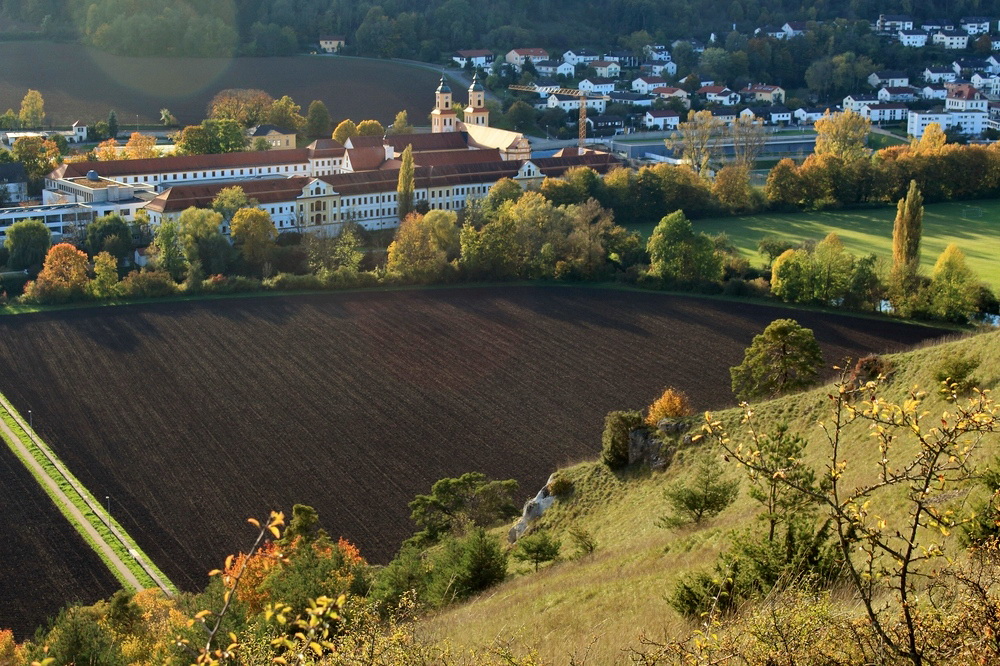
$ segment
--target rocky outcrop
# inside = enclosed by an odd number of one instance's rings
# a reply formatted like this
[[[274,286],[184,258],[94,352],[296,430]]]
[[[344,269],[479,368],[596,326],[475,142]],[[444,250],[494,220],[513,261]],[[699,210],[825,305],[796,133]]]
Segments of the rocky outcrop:
[[[510,530],[508,534],[508,539],[509,543],[513,543],[525,533],[534,521],[535,522],[555,501],[555,497],[549,493],[549,486],[553,480],[555,474],[549,476],[549,478],[541,490],[537,493],[535,497],[527,501],[524,506],[521,517],[518,521]]]
[[[629,465],[644,464],[655,470],[664,469],[670,465],[679,446],[691,444],[691,437],[687,432],[692,425],[686,420],[682,419],[663,419],[657,423],[656,433],[645,430],[636,430],[631,432],[629,438]]]

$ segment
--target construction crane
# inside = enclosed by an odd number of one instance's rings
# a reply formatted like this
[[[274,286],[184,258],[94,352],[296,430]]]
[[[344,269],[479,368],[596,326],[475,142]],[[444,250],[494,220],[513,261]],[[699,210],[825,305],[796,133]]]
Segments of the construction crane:
[[[585,147],[586,137],[586,121],[587,107],[586,100],[591,99],[609,101],[610,97],[606,95],[594,94],[578,89],[559,88],[547,91],[548,94],[565,95],[579,98],[578,145],[581,154]],[[507,87],[511,90],[537,93],[544,92],[538,86],[512,85]]]

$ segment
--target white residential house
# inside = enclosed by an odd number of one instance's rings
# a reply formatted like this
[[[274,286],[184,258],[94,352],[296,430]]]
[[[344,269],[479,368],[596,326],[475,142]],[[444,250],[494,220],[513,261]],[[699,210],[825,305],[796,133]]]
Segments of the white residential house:
[[[982,73],[976,72],[970,79],[971,84],[978,90],[988,95],[1000,96],[1000,75],[989,73]]]
[[[939,30],[955,30],[956,26],[955,22],[949,19],[939,19],[928,19],[922,22],[920,26],[921,29],[930,33],[936,32]]]
[[[990,71],[991,66],[989,61],[981,58],[959,58],[952,62],[952,68],[958,77],[970,77],[974,72],[981,71]]]
[[[787,36],[785,32],[782,28],[771,25],[767,25],[756,29],[755,28],[754,34],[758,36],[762,35],[776,39],[783,39]]]
[[[649,94],[650,90],[657,87],[665,86],[668,82],[663,77],[655,76],[642,76],[635,79],[631,82],[631,90],[644,95]]]
[[[706,102],[718,104],[725,106],[734,106],[740,103],[740,94],[724,86],[704,86],[696,91],[696,94],[703,96]]]
[[[670,110],[648,110],[644,116],[644,125],[649,128],[653,128],[661,130],[671,130],[676,129],[681,121],[681,117],[678,112]]]
[[[549,60],[545,60],[534,64],[536,71],[541,75],[551,77],[559,75],[571,77],[575,74],[575,67],[571,64],[561,61]]]
[[[877,95],[869,94],[851,94],[844,98],[842,105],[842,109],[852,111],[856,113],[860,113],[862,107],[866,104],[876,104],[880,101]]]
[[[891,103],[880,103],[876,104],[867,104],[863,106],[860,112],[861,115],[868,118],[874,123],[902,121],[906,119],[909,111],[905,104]]]
[[[324,35],[319,38],[320,49],[327,53],[339,53],[345,44],[345,37],[338,35]]]
[[[884,103],[897,102],[910,102],[917,101],[918,97],[915,90],[911,87],[887,87],[880,88],[877,94],[880,101]]]
[[[932,35],[932,43],[943,47],[948,50],[965,50],[968,46],[969,35],[966,31],[944,30],[939,30]]]
[[[945,100],[947,97],[947,90],[943,85],[937,84],[926,84],[920,91],[921,98],[927,100]]]
[[[13,162],[9,163],[0,163],[0,188],[7,189],[10,203],[19,204],[28,200],[27,186],[28,182],[28,178],[23,164],[19,162]]]
[[[966,32],[970,35],[978,35],[990,33],[990,25],[992,21],[989,17],[977,16],[970,16],[968,17],[962,17],[959,22],[960,29]]]
[[[912,17],[908,15],[903,15],[881,14],[876,24],[877,31],[883,33],[894,33],[903,30],[912,30],[914,27],[914,22]]]
[[[616,50],[604,54],[600,60],[616,62],[623,68],[637,68],[643,58],[638,57],[634,52],[626,50]]]
[[[646,63],[642,63],[641,68],[642,72],[655,76],[676,76],[677,70],[677,66],[675,62],[669,61],[653,61]]]
[[[963,112],[972,111],[979,111],[986,112],[988,107],[988,100],[985,95],[970,85],[962,85],[951,89],[947,95],[945,109],[947,111],[959,111]]]
[[[877,89],[883,87],[905,87],[910,85],[908,76],[905,72],[897,70],[883,70],[874,72],[870,75],[867,80],[872,87]]]
[[[608,94],[609,102],[623,104],[636,107],[651,108],[656,98],[652,96],[634,92],[628,92],[616,91]]]
[[[802,107],[795,110],[792,114],[798,124],[812,124],[824,116],[830,109],[826,107]]]
[[[591,61],[590,65],[596,72],[598,77],[616,79],[621,75],[621,66],[617,61],[601,60]]]
[[[804,35],[808,28],[807,23],[803,21],[790,21],[783,24],[782,29],[786,36],[787,39]]]
[[[926,67],[923,73],[924,80],[929,83],[933,83],[954,82],[957,78],[957,73],[950,67],[940,66]]]
[[[737,113],[733,109],[719,108],[715,108],[710,110],[711,113],[714,118],[720,121],[725,125],[732,125],[735,121],[737,117]]]
[[[575,66],[586,65],[592,62],[600,59],[600,54],[587,49],[573,49],[565,52],[562,57],[564,61]]]
[[[567,112],[578,112],[580,107],[580,98],[575,96],[552,93],[548,96],[547,103],[548,108],[560,108]],[[595,111],[599,114],[603,114],[606,108],[606,100],[599,98],[586,98],[586,103],[587,109]]]
[[[530,61],[534,64],[549,59],[549,55],[544,49],[538,48],[519,48],[510,50],[505,56],[505,61],[518,67],[522,67],[526,61]]]
[[[472,67],[485,69],[492,65],[495,59],[495,54],[489,50],[460,50],[453,53],[452,60],[462,67],[470,66]]]
[[[991,51],[1000,51],[1000,35],[995,35],[991,37]]]
[[[920,30],[908,29],[910,30],[902,30],[898,31],[897,36],[902,46],[913,48],[921,48],[926,46],[929,37],[927,32]]]
[[[665,45],[648,45],[644,47],[645,53],[650,60],[662,62],[672,62],[672,55]]]
[[[786,107],[778,105],[765,108],[770,118],[769,122],[773,125],[786,125],[792,123],[793,116],[792,111]]]
[[[662,86],[651,89],[650,93],[668,101],[672,99],[679,99],[688,110],[691,105],[689,93],[681,88],[669,86]]]
[[[907,118],[907,133],[914,138],[921,138],[928,125],[932,123],[938,123],[942,130],[954,129],[963,134],[970,136],[978,136],[986,129],[989,118],[987,112],[977,111],[969,111],[965,112],[955,111],[951,112],[939,109],[928,111],[910,111]]]
[[[606,94],[614,91],[615,85],[615,79],[594,77],[584,79],[579,83],[578,88],[589,93]]]

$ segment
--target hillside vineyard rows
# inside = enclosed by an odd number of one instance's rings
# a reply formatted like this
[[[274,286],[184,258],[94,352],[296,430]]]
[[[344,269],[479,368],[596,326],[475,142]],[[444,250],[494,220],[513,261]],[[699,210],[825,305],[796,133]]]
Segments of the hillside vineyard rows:
[[[0,318],[0,389],[22,413],[32,408],[35,428],[94,495],[111,497],[116,518],[177,586],[193,591],[204,586],[208,569],[246,545],[245,518],[302,503],[316,507],[326,530],[354,541],[372,562],[386,562],[412,530],[407,502],[440,478],[473,471],[520,481],[522,497],[532,496],[554,468],[598,454],[603,415],[611,409],[643,407],[669,384],[684,389],[699,410],[731,403],[728,368],[738,362],[752,337],[787,309],[639,292],[577,288],[481,288],[332,294],[96,308]],[[829,364],[864,353],[897,349],[940,335],[940,330],[829,314],[797,312],[796,319],[815,330]],[[22,569],[39,565],[11,552],[17,542],[1,540],[0,560]],[[53,613],[65,597],[51,597]]]

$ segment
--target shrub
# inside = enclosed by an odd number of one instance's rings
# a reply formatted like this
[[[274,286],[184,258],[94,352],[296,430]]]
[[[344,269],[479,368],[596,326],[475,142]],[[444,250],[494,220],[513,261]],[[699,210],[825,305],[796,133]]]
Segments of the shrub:
[[[629,435],[634,430],[643,427],[643,418],[640,411],[612,411],[607,414],[602,437],[602,462],[614,470],[628,465]]]
[[[548,485],[548,491],[550,495],[559,497],[569,495],[573,490],[574,486],[573,482],[564,475],[558,473]]]
[[[959,395],[970,391],[979,381],[971,375],[979,366],[978,360],[960,355],[952,354],[945,358],[937,367],[935,373],[935,378],[941,385],[941,393],[947,395],[955,394]]]
[[[72,291],[66,286],[48,281],[38,280],[26,282],[23,288],[23,293],[20,299],[22,303],[43,305],[46,304],[56,304],[68,302],[72,297]]]
[[[669,386],[648,408],[645,423],[654,428],[663,418],[681,418],[689,416],[694,413],[688,396],[683,392]]]
[[[260,279],[242,276],[233,276],[213,275],[202,282],[202,290],[207,293],[225,294],[234,293],[258,291],[263,288]]]
[[[326,286],[323,281],[318,275],[312,274],[299,275],[288,273],[279,273],[273,277],[266,279],[263,284],[265,288],[276,290],[323,290]]]
[[[170,274],[165,271],[131,271],[119,284],[119,290],[122,297],[127,298],[152,298],[168,296],[177,293],[177,286]]]
[[[853,386],[862,386],[868,382],[876,380],[880,376],[888,378],[893,372],[892,364],[888,361],[880,356],[875,354],[870,354],[857,360],[850,373],[848,383]]]
[[[596,541],[589,532],[580,528],[571,528],[569,534],[573,544],[576,549],[578,558],[592,554],[596,549]]]

